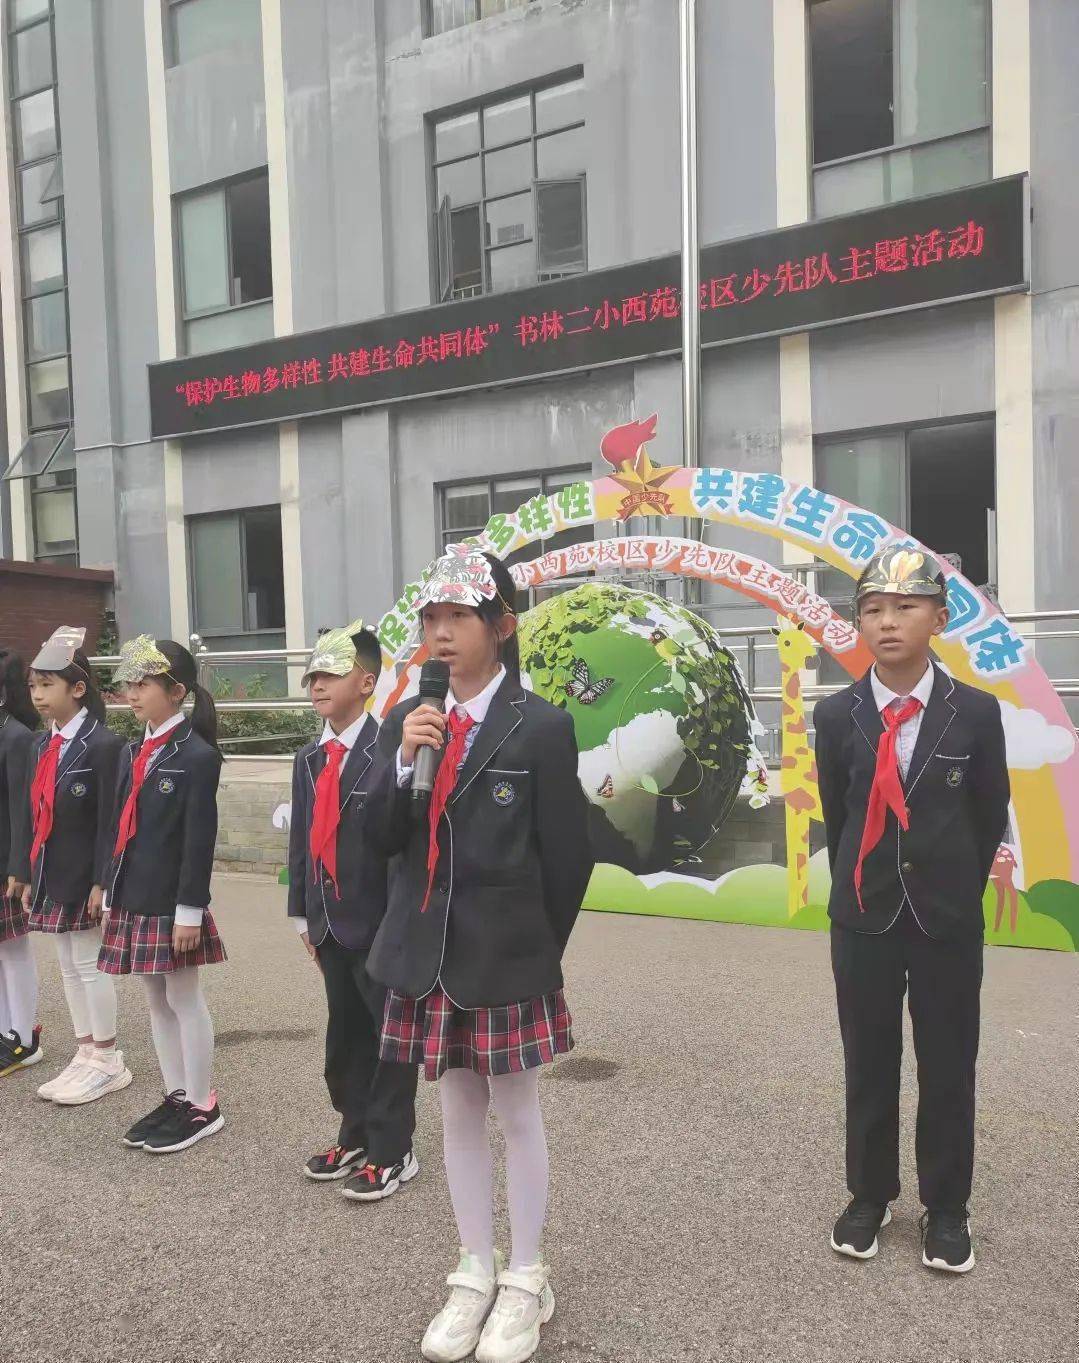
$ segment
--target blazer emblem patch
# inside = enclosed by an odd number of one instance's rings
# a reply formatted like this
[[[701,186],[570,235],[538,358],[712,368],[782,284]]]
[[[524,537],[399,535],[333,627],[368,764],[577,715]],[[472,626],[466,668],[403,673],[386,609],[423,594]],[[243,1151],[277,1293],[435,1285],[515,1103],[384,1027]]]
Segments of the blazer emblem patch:
[[[175,782],[169,777],[162,777],[158,784],[158,788],[161,793],[167,795],[172,794],[175,789]]]
[[[501,807],[507,807],[516,799],[517,791],[513,783],[507,780],[498,780],[492,788],[492,797],[495,803]]]
[[[954,789],[959,787],[962,783],[964,778],[964,769],[958,765],[954,765],[948,769],[946,776],[946,782],[949,787]]]
[[[86,795],[87,791],[87,786],[81,781],[71,783],[70,792],[73,797],[80,798]]]

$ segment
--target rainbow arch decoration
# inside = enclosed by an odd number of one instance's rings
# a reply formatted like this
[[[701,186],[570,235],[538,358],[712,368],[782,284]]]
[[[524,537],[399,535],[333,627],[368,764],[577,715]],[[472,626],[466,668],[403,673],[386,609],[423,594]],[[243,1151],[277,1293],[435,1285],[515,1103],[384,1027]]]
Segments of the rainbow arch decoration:
[[[785,542],[855,579],[871,556],[891,543],[917,549],[925,546],[869,510],[781,474],[712,465],[694,468],[655,465],[646,451],[658,421],[655,416],[607,431],[599,446],[611,474],[531,498],[512,512],[495,514],[469,543],[505,558],[535,544],[536,556],[513,566],[514,579],[524,589],[590,573],[669,572],[726,586],[800,626],[854,678],[872,661],[852,624],[805,584],[765,560],[684,537],[685,522],[705,522],[756,531]],[[950,621],[936,646],[939,662],[957,678],[995,694],[1002,707],[1012,788],[1012,841],[1002,847],[987,894],[987,941],[1079,951],[1079,742],[1068,712],[1039,663],[1032,642],[1022,637],[996,602],[981,593],[957,568],[945,569]],[[618,868],[599,866],[589,893],[588,908],[754,923],[769,868],[749,867],[737,886],[738,870],[710,886],[678,875],[639,877]],[[413,604],[429,568],[381,618],[376,629],[388,664],[374,702],[381,715],[409,691],[425,652],[415,646]],[[670,535],[611,534],[563,548],[546,548],[545,541],[561,532],[608,522],[614,530],[641,515],[679,523]],[[785,913],[763,920],[786,926],[822,928],[828,869],[817,854],[813,912],[787,923]]]

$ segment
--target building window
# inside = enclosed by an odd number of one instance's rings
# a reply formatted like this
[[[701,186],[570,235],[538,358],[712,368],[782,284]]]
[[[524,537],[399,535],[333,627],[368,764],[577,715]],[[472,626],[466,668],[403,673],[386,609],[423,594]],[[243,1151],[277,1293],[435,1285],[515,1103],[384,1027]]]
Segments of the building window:
[[[989,0],[809,0],[808,16],[813,110],[814,209],[818,216],[830,216],[990,179]]]
[[[975,585],[992,587],[991,557],[995,549],[990,529],[995,511],[995,426],[992,418],[982,418],[817,441],[815,450],[816,486],[872,511],[911,534],[938,555],[947,556]],[[846,575],[835,575],[838,587]]]
[[[585,167],[584,82],[579,75],[431,121],[438,297],[442,300],[500,291],[581,273],[587,268]]]
[[[247,647],[276,648],[284,646],[285,615],[280,507],[274,506],[187,518],[192,590],[192,615],[195,630],[211,648],[227,649]]]
[[[534,0],[425,0],[426,36],[434,36],[515,8],[522,8]]]
[[[443,485],[438,489],[440,518],[438,552],[445,553],[446,546],[482,532],[492,514],[512,512],[536,495],[550,495],[575,482],[592,478],[592,470],[587,466],[494,479],[484,479]],[[545,552],[592,540],[595,532],[590,524],[557,533],[523,547],[505,558],[508,565],[529,560]],[[518,593],[517,608],[522,611],[534,602],[527,593]],[[541,589],[535,599],[552,594],[551,589]]]
[[[168,52],[170,65],[179,65],[222,50],[261,44],[261,0],[169,0]]]
[[[72,415],[65,234],[59,124],[56,97],[52,0],[16,0],[8,6],[8,85],[10,97],[22,318],[28,436],[3,475],[6,480],[27,478],[30,492],[30,520],[35,559],[77,564],[75,462],[70,430]]]
[[[267,172],[182,196],[176,200],[181,274],[181,295],[187,353],[196,354],[267,338],[273,334],[271,247]]]

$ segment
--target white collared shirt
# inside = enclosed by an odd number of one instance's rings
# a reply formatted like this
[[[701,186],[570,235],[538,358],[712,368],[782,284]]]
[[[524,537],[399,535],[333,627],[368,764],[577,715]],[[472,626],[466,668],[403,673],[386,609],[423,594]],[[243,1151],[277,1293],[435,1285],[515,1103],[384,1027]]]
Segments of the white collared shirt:
[[[897,739],[897,758],[901,774],[905,780],[909,771],[925,710],[931,696],[935,680],[933,664],[929,663],[921,679],[908,696],[921,701],[921,708],[899,728]],[[894,702],[906,700],[880,682],[875,665],[871,671],[871,685],[875,704],[881,713]]]
[[[485,719],[491,703],[506,676],[506,669],[501,664],[494,677],[476,696],[465,702],[458,701],[451,690],[446,697],[446,714],[456,710],[460,716],[466,715],[472,719],[473,725],[466,735],[464,755],[462,761],[466,760],[479,729]],[[399,787],[407,786],[412,780],[413,766],[403,766],[400,747],[397,754],[397,778]]]
[[[317,746],[322,747],[335,740],[343,744],[347,750],[351,751],[367,719],[366,710],[359,718],[339,733],[335,733],[330,724],[327,720]]]
[[[62,762],[68,751],[70,744],[78,733],[88,715],[88,710],[84,706],[77,714],[62,727],[58,727],[54,720],[51,727],[51,736],[60,735],[62,740],[60,751],[60,761]]]

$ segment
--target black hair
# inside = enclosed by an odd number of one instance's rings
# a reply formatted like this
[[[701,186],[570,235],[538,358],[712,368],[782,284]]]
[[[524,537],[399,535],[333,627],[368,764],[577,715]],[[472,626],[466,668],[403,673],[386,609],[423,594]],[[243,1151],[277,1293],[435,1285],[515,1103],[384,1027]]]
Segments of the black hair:
[[[73,652],[71,664],[62,669],[51,669],[31,668],[30,672],[38,672],[44,675],[54,675],[73,686],[81,681],[85,687],[82,704],[93,718],[104,723],[106,719],[105,703],[97,687],[88,658],[83,650],[78,649]]]
[[[217,740],[217,718],[215,704],[208,690],[199,683],[196,663],[189,650],[177,642],[169,639],[156,639],[156,648],[169,660],[169,673],[148,679],[161,681],[166,687],[171,681],[183,686],[194,698],[191,720],[192,729],[221,755]]]
[[[482,619],[495,625],[506,614],[516,617],[516,597],[517,589],[510,572],[503,561],[489,552],[482,555],[489,565],[497,593],[493,598],[483,600],[477,610]],[[517,631],[499,643],[499,659],[513,678],[519,680],[520,674],[520,655]]]
[[[382,650],[377,638],[372,631],[364,629],[350,636],[356,649],[357,662],[377,679],[381,673],[382,665]]]
[[[901,596],[905,599],[915,599],[929,601],[934,609],[947,609],[948,605],[946,592],[934,595],[912,594],[895,594]],[[868,597],[878,593],[865,593],[864,596],[855,596],[852,605],[852,611],[853,623],[857,626],[859,621],[863,604]]]
[[[38,727],[39,717],[30,698],[27,669],[20,655],[8,648],[0,648],[0,708],[32,731]]]

